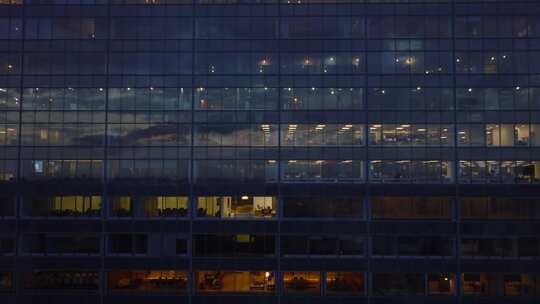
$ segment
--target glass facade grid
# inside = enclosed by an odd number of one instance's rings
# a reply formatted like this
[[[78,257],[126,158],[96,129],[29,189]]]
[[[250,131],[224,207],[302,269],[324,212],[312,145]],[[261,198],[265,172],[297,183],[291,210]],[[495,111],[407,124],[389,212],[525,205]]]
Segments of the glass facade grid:
[[[540,214],[540,14],[536,1],[344,0],[0,0],[0,227],[0,297],[23,303],[30,296],[84,294],[97,303],[113,299],[171,295],[192,304],[217,298],[221,303],[232,303],[237,294],[254,301],[292,303],[300,297],[332,304],[346,299],[405,302],[412,298],[428,302],[462,303],[479,297],[488,301],[502,297],[511,304],[540,297],[540,277],[534,263],[540,258],[540,240],[535,233]]]

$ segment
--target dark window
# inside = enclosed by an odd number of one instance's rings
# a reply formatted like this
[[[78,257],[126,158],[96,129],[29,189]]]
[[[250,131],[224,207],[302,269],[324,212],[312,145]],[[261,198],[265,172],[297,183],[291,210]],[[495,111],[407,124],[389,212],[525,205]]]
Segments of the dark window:
[[[466,239],[462,239],[461,244],[462,255],[465,256],[476,257],[474,256],[483,257],[517,257],[517,243],[515,239],[491,238],[480,238],[478,239],[468,238]]]
[[[188,253],[188,243],[187,239],[183,238],[177,238],[176,241],[176,254],[179,255],[184,255]]]
[[[374,219],[450,219],[452,202],[450,198],[444,197],[371,197],[372,215]]]
[[[383,256],[431,256],[436,257],[453,256],[453,240],[437,237],[400,236],[398,237],[392,237],[388,236],[386,237],[373,237],[372,242],[373,254]]]
[[[9,216],[14,216],[15,214],[15,207],[16,197],[15,195],[11,196],[6,196],[2,195],[1,197],[0,195],[0,217]]]
[[[22,248],[24,253],[35,254],[99,254],[101,246],[100,237],[93,235],[56,235],[34,234],[28,234],[23,237],[23,246]]]
[[[24,276],[25,280],[24,288],[32,290],[83,290],[97,292],[99,288],[99,276],[98,272],[86,271],[35,271],[31,273],[28,273]]]
[[[283,256],[306,255],[317,255],[322,256],[326,255],[335,256],[360,256],[364,254],[364,239],[360,237],[343,235],[338,237],[334,236],[293,235],[285,235],[281,237],[281,250]]]
[[[523,257],[540,257],[540,239],[536,238],[519,238],[517,242],[518,242],[518,256]]]
[[[0,237],[0,255],[5,254],[11,254],[15,252],[15,239],[10,237]]]
[[[127,234],[111,234],[109,237],[109,253],[116,254],[146,254],[148,250],[148,240],[147,235],[141,234],[135,234],[131,235]]]
[[[1,271],[3,272],[0,272],[0,292],[8,292],[12,290],[13,286],[13,279],[12,274],[13,273]]]
[[[315,196],[311,197],[283,197],[284,213],[284,217],[312,217],[316,218],[327,217],[346,218],[353,217],[358,218],[362,216],[362,211],[363,201],[362,197],[351,198],[337,197],[322,197]]]
[[[210,257],[215,256],[229,257],[256,256],[271,256],[275,254],[275,237],[268,235],[256,235],[241,234],[237,235],[193,235],[193,244],[194,256],[202,257],[206,256]]]
[[[481,219],[488,220],[499,220],[508,219],[525,220],[540,219],[540,200],[536,198],[506,198],[484,197],[463,197],[461,200],[461,218],[465,220]]]
[[[328,272],[326,275],[326,289],[328,295],[342,295],[346,294],[357,295],[361,295],[365,293],[365,278],[363,273],[347,272]]]
[[[425,280],[424,275],[420,274],[400,273],[375,273],[372,275],[373,281],[373,295],[378,296],[415,296],[424,295],[425,291]]]

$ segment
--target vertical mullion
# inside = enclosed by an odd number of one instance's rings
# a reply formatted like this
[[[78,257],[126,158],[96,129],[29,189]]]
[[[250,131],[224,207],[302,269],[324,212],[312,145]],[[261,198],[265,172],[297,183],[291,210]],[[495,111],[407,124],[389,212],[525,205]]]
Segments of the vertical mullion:
[[[460,224],[460,217],[459,212],[460,208],[459,187],[459,164],[458,129],[458,116],[457,97],[456,95],[457,91],[456,86],[457,82],[456,69],[456,41],[455,28],[456,14],[455,1],[452,1],[451,6],[451,27],[450,31],[451,37],[451,48],[452,60],[451,69],[453,85],[452,92],[453,90],[453,125],[454,139],[453,170],[454,180],[453,184],[454,188],[453,203],[453,215],[452,219],[455,223],[455,227],[456,231],[454,245],[455,256],[454,259],[456,263],[455,276],[455,298],[456,304],[460,303],[461,276],[460,257],[460,241],[461,237]]]
[[[23,210],[22,205],[23,201],[22,196],[22,180],[21,176],[22,168],[22,151],[23,147],[22,143],[23,97],[24,80],[25,54],[26,20],[26,0],[22,5],[21,28],[22,26],[20,55],[21,65],[20,69],[19,90],[18,127],[17,158],[16,179],[15,177],[16,187],[16,204],[14,209],[16,222],[15,233],[14,237],[15,241],[14,256],[15,254],[15,267],[11,269],[13,270],[19,269],[21,250],[21,246],[17,246],[22,243],[21,224],[21,214]],[[12,271],[11,275],[13,288],[15,292],[15,299],[22,299],[22,286],[20,286],[20,271]],[[5,161],[10,161],[6,159]]]
[[[367,43],[368,39],[368,16],[370,15],[363,13],[364,25],[364,42],[363,46],[365,54],[364,64],[363,103],[365,126],[364,137],[365,135],[365,145],[364,170],[365,178],[364,185],[365,193],[363,201],[366,206],[362,209],[367,211],[364,217],[366,225],[366,236],[364,241],[365,243],[366,272],[364,272],[365,282],[366,287],[365,290],[366,300],[367,304],[371,303],[371,268],[371,251],[372,247],[371,242],[371,224],[372,220],[371,216],[370,177],[370,157],[369,151],[370,147],[369,142],[369,103],[368,96],[369,92],[368,55]]]
[[[111,14],[111,2],[107,1],[107,28],[106,57],[106,72],[105,95],[105,110],[104,108],[105,120],[103,145],[102,176],[102,192],[101,222],[101,242],[102,246],[100,255],[101,255],[100,275],[101,279],[100,290],[100,298],[101,304],[105,302],[107,274],[105,270],[105,257],[107,253],[107,236],[106,229],[108,217],[109,204],[108,187],[108,169],[109,165],[108,160],[108,154],[109,108],[110,75],[109,73],[111,50],[110,43],[111,45],[111,23],[112,19]]]
[[[281,229],[284,213],[284,203],[282,195],[282,181],[281,177],[282,173],[282,157],[281,159],[282,139],[281,129],[282,127],[282,113],[283,109],[282,100],[281,61],[282,54],[281,53],[282,38],[281,34],[282,26],[282,6],[281,1],[277,3],[277,37],[275,37],[278,45],[277,52],[277,73],[278,77],[277,81],[278,85],[277,91],[278,123],[277,131],[278,145],[277,166],[276,170],[277,174],[276,180],[277,188],[278,211],[276,220],[278,221],[276,236],[275,238],[276,244],[275,256],[277,264],[277,268],[274,280],[275,280],[275,291],[277,295],[277,303],[280,304],[282,299],[282,291],[283,280],[281,268]]]
[[[188,167],[189,171],[188,175],[189,191],[189,195],[188,195],[191,208],[189,215],[189,224],[188,249],[189,264],[188,273],[188,304],[192,303],[196,287],[196,277],[193,268],[193,222],[195,218],[197,210],[195,192],[194,194],[195,184],[194,176],[195,170],[194,152],[195,124],[195,82],[196,56],[197,12],[197,5],[196,0],[193,0],[191,4],[192,8],[191,51],[191,101],[190,114],[191,112],[190,133],[190,155],[188,163]]]

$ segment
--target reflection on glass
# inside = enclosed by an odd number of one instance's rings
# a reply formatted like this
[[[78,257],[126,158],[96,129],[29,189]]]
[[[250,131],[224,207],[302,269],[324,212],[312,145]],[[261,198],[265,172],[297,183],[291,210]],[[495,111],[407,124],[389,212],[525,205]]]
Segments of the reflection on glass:
[[[277,146],[277,133],[278,125],[266,123],[258,124],[219,124],[198,124],[195,128],[195,140],[194,145],[199,146]]]
[[[364,129],[364,125],[354,124],[345,124],[341,125],[337,124],[328,124],[322,123],[320,124],[285,124],[281,125],[281,142],[283,146],[314,146],[337,145],[363,145]]]
[[[369,126],[369,143],[373,146],[381,145],[392,146],[404,146],[402,145],[423,146],[429,145],[438,146],[448,146],[453,145],[453,133],[451,125],[437,125],[431,124],[427,125],[423,124],[373,124]]]
[[[283,180],[290,182],[331,182],[346,181],[357,182],[363,179],[362,161],[356,160],[289,160],[283,162]]]
[[[278,100],[278,88],[262,87],[260,88],[197,88],[195,91],[195,108],[199,110],[274,110],[277,108]]]
[[[361,110],[363,107],[363,90],[360,88],[322,88],[318,87],[304,88],[283,88],[281,95],[283,110]]]
[[[374,160],[370,162],[370,175],[372,182],[379,183],[450,183],[453,179],[453,169],[450,161],[428,160],[422,161],[400,160],[395,161],[387,160]]]
[[[33,180],[65,179],[79,180],[78,179],[93,181],[97,181],[101,178],[103,170],[103,161],[99,160],[69,160],[30,160],[32,161],[24,160],[23,165],[24,175],[26,179]]]
[[[221,159],[217,160],[198,160],[194,161],[194,178],[196,182],[201,183],[209,182],[214,183],[272,183],[277,181],[277,164],[276,160],[250,159],[249,160],[243,159],[239,160],[235,159]]]

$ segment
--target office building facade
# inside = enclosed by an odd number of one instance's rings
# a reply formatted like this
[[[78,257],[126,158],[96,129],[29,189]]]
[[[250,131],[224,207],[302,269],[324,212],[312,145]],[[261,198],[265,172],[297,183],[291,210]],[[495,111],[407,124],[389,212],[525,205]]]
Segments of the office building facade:
[[[344,303],[537,303],[540,299],[540,11],[539,1],[341,0],[0,0],[0,303],[8,303]]]

